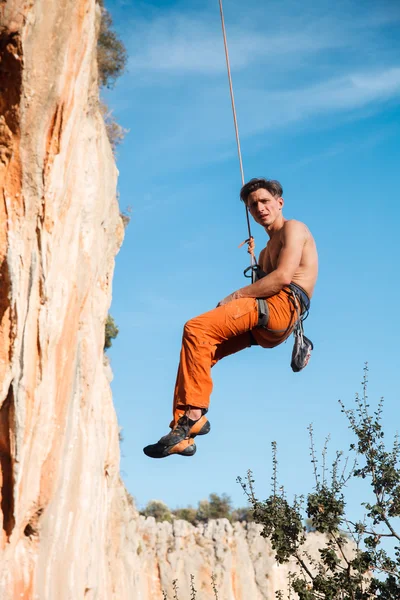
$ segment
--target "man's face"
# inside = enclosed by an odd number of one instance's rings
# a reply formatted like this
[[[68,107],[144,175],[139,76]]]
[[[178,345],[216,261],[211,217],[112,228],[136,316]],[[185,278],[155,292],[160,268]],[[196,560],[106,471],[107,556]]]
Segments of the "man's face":
[[[274,196],[264,188],[261,188],[249,194],[247,201],[248,208],[252,216],[257,223],[266,228],[272,225],[281,213],[284,202],[283,198]]]

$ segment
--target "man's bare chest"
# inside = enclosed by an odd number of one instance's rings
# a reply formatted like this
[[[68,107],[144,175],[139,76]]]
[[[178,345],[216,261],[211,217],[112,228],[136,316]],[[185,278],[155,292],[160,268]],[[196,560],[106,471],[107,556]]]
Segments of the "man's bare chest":
[[[269,240],[267,244],[264,252],[263,263],[262,267],[264,271],[268,273],[276,269],[280,253],[282,248],[282,241],[278,238],[273,240]]]

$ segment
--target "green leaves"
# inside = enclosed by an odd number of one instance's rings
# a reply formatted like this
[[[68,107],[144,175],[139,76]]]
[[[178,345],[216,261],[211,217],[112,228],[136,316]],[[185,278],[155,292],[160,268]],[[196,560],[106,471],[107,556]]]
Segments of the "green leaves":
[[[104,350],[111,348],[112,344],[112,340],[118,336],[119,330],[111,314],[108,314],[107,320],[105,324],[105,335]]]
[[[338,532],[340,527],[343,523],[345,504],[343,495],[334,489],[329,489],[327,485],[323,485],[315,492],[308,495],[307,500],[307,516],[312,519],[313,526],[315,530],[321,533],[333,533]]]
[[[251,521],[253,518],[251,507],[245,507],[233,509],[231,497],[226,494],[219,495],[215,493],[210,493],[208,499],[200,500],[196,509],[191,506],[179,508],[172,510],[161,501],[157,500],[151,500],[141,512],[141,514],[148,517],[152,516],[158,521],[167,521],[171,522],[176,519],[180,519],[185,520],[195,525],[202,522],[206,522],[212,519],[218,519],[225,518],[232,522],[239,521]]]
[[[368,368],[365,364],[361,396],[356,395],[355,408],[349,410],[340,402],[342,411],[346,417],[356,440],[350,445],[350,451],[355,457],[354,465],[348,469],[348,458],[341,468],[342,452],[337,452],[329,472],[326,465],[328,437],[322,451],[322,461],[320,467],[314,445],[312,425],[309,426],[310,442],[310,455],[316,486],[304,499],[295,497],[292,503],[288,501],[283,488],[278,481],[277,443],[272,443],[272,495],[262,502],[255,497],[253,473],[248,472],[246,482],[238,479],[252,506],[254,520],[263,526],[261,535],[270,538],[276,560],[281,563],[294,559],[298,567],[298,573],[292,573],[289,579],[289,594],[285,596],[282,590],[275,595],[280,600],[290,599],[291,592],[296,592],[300,600],[394,600],[400,597],[400,536],[398,532],[400,510],[400,490],[399,441],[396,435],[392,448],[387,449],[382,422],[383,399],[380,400],[375,411],[371,412],[367,394]],[[346,517],[346,502],[344,494],[347,482],[353,477],[359,478],[366,483],[365,495],[361,504],[367,512],[364,522],[353,523]],[[312,558],[305,548],[305,536],[303,523],[311,530],[324,535],[318,559]]]
[[[112,88],[117,78],[122,75],[125,69],[127,61],[127,52],[123,43],[116,32],[113,28],[113,22],[110,13],[105,9],[103,0],[100,3],[101,17],[100,28],[98,36],[97,49],[97,55],[99,82],[102,87]]]
[[[263,503],[257,503],[254,507],[254,520],[263,525],[264,528],[261,536],[270,538],[272,547],[275,551],[276,560],[280,563],[286,562],[304,540],[304,529],[300,512],[296,506],[291,506],[284,497],[272,496]]]

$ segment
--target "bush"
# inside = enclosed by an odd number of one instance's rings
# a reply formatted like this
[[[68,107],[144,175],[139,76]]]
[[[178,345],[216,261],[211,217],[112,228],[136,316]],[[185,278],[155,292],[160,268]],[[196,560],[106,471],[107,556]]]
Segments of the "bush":
[[[113,111],[109,109],[107,105],[104,101],[100,101],[99,107],[105,124],[107,134],[114,156],[116,155],[116,149],[122,142],[129,130],[123,127],[118,123],[113,115]]]
[[[293,502],[288,502],[283,488],[278,485],[276,447],[273,442],[273,485],[272,494],[264,503],[255,498],[253,474],[248,473],[247,482],[239,480],[253,507],[254,520],[263,526],[262,536],[270,538],[276,559],[280,564],[295,559],[301,575],[291,574],[288,588],[298,594],[299,600],[370,600],[374,599],[393,600],[400,597],[400,532],[398,518],[400,514],[400,447],[397,436],[391,449],[386,449],[382,424],[383,399],[379,402],[375,411],[371,415],[367,393],[367,366],[365,366],[362,397],[356,396],[356,408],[349,410],[341,403],[341,408],[355,437],[355,441],[350,447],[350,451],[356,453],[356,460],[361,462],[348,469],[347,460],[341,465],[342,453],[338,451],[328,477],[326,463],[327,439],[322,454],[322,467],[319,468],[314,446],[312,427],[309,428],[311,457],[315,478],[315,488],[304,501],[296,497]],[[353,523],[346,515],[345,488],[351,477],[360,478],[371,486],[365,493],[365,499],[361,504],[366,512],[365,521]],[[307,514],[308,519],[307,526],[325,536],[324,546],[319,550],[319,559],[313,560],[304,549],[305,535],[304,519]],[[283,599],[283,592],[279,592],[277,597]]]
[[[187,521],[193,525],[206,522],[211,519],[215,519],[226,518],[232,522],[237,521],[248,522],[253,520],[253,512],[251,507],[244,508],[232,509],[232,503],[231,498],[225,494],[220,495],[211,493],[208,500],[203,500],[198,503],[197,509],[191,506],[176,509],[171,511],[162,501],[151,501],[142,512],[141,514],[148,516],[153,516],[158,520],[170,520],[164,518],[164,510],[149,514],[149,507],[154,510],[152,503],[156,502],[163,506],[166,511],[171,515],[171,520],[178,519]]]
[[[104,350],[111,348],[112,344],[112,340],[116,338],[119,332],[119,330],[112,316],[109,313],[105,326],[105,335]]]
[[[124,210],[120,212],[120,216],[123,222],[124,228],[126,229],[130,222],[132,213],[132,208],[129,204]]]
[[[195,525],[197,524],[197,510],[190,506],[189,507],[183,508],[179,508],[172,511],[175,518],[187,521],[192,524]]]
[[[234,509],[231,514],[231,521],[234,522],[251,522],[254,520],[253,517],[253,512],[251,508],[249,507],[239,507],[241,508]]]
[[[199,506],[197,512],[197,520],[200,522],[204,522],[213,519],[226,518],[230,520],[232,511],[232,504],[231,499],[228,495],[224,494],[221,497],[217,494],[213,493],[209,495],[209,500],[203,500],[199,502]]]
[[[161,501],[157,500],[151,500],[146,506],[144,510],[139,513],[147,517],[154,517],[156,521],[160,522],[165,521],[172,522],[173,519],[172,514],[169,508],[166,504]]]
[[[99,79],[100,85],[104,87],[112,88],[115,84],[116,79],[123,74],[126,66],[127,58],[127,52],[125,46],[116,33],[112,28],[113,24],[112,18],[110,14],[104,6],[104,0],[99,0],[99,4],[101,9],[101,19],[99,35],[97,43],[97,56]]]

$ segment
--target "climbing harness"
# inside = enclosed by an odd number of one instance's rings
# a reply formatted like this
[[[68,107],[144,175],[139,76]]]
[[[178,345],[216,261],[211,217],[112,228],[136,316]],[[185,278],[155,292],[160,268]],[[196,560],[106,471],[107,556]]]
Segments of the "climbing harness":
[[[291,367],[294,372],[298,372],[307,366],[313,349],[313,344],[311,340],[305,336],[303,322],[308,317],[310,306],[310,300],[307,294],[303,288],[296,284],[292,283],[282,290],[287,293],[297,315],[294,325],[289,324],[286,329],[278,330],[273,330],[268,328],[269,314],[269,307],[266,299],[262,298],[257,298],[258,310],[258,322],[257,326],[276,333],[288,334],[291,328],[294,336],[294,341],[291,359]],[[256,280],[261,278],[266,275],[259,267],[256,271]],[[256,339],[252,336],[252,345],[257,345]]]
[[[267,300],[264,298],[257,298],[259,317],[257,326],[264,328],[275,333],[288,333],[290,329],[295,330],[299,322],[303,321],[308,317],[310,305],[310,300],[305,290],[296,284],[292,283],[282,289],[289,297],[289,299],[293,307],[293,313],[296,312],[297,318],[293,326],[289,324],[287,328],[279,330],[273,329],[269,329],[267,325],[269,318],[269,310]],[[258,267],[257,274],[257,280],[267,275]]]

